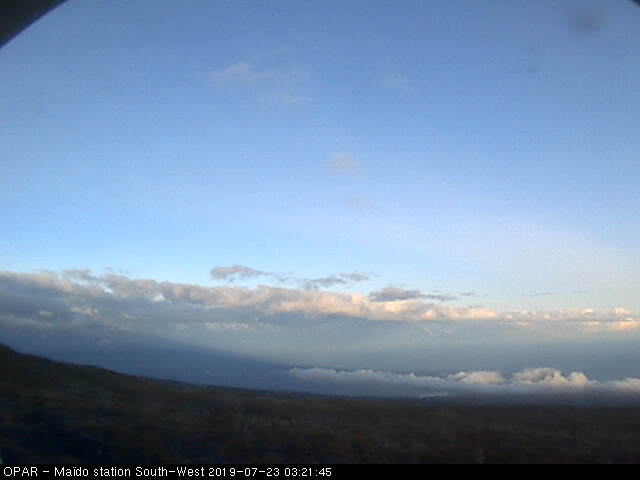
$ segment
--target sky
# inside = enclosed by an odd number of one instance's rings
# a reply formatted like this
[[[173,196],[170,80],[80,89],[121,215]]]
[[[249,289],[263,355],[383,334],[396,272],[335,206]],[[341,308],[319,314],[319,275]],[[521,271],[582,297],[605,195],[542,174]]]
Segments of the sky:
[[[522,385],[599,390],[640,389],[640,307],[639,136],[637,115],[640,110],[640,8],[627,0],[476,1],[472,0],[307,2],[68,0],[0,49],[0,167],[0,338],[23,349],[60,356],[72,339],[87,351],[84,361],[116,360],[115,345],[173,345],[185,351],[211,352],[278,365],[302,387],[320,384],[339,392],[347,385],[384,383],[386,393],[400,391],[399,385],[438,394],[470,385],[521,392]]]

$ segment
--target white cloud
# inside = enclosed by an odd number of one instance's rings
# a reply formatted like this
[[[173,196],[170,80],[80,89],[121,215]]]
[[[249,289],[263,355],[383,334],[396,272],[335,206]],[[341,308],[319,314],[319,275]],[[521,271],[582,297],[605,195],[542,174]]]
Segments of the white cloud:
[[[513,375],[513,381],[516,383],[532,385],[548,385],[566,387],[564,386],[583,387],[589,385],[589,381],[584,374],[577,372],[572,372],[567,378],[560,371],[550,368],[532,368],[526,369]]]
[[[257,71],[247,61],[241,61],[212,73],[210,77],[213,82],[218,85],[229,84],[241,84],[249,86],[271,81],[278,75],[276,70],[272,69]]]
[[[231,266],[221,266],[212,268],[210,273],[211,273],[212,278],[232,281],[238,278],[243,279],[262,276],[271,276],[278,275],[271,272],[266,272],[254,269],[254,268],[236,264]]]
[[[632,331],[640,329],[640,322],[631,317],[626,320],[618,321],[606,321],[602,322],[598,321],[589,322],[585,322],[581,325],[584,330],[591,333],[610,332],[619,332]]]
[[[613,388],[620,391],[632,393],[640,393],[640,379],[636,378],[627,378],[623,380],[613,381],[609,382],[609,384]]]
[[[287,277],[299,284],[298,289],[261,285],[254,288],[226,285],[212,287],[147,279],[133,279],[123,275],[108,274],[97,277],[88,271],[73,270],[60,273],[44,272],[31,274],[7,272],[0,272],[0,299],[7,298],[0,305],[0,313],[25,315],[37,321],[50,321],[53,317],[38,312],[55,312],[65,318],[63,312],[107,322],[111,312],[118,312],[118,318],[125,314],[133,318],[144,317],[146,311],[174,313],[177,309],[185,316],[198,318],[209,309],[225,310],[228,314],[243,312],[272,317],[284,314],[296,314],[303,317],[345,316],[376,322],[389,322],[453,324],[459,323],[486,324],[517,328],[539,326],[543,327],[562,326],[576,327],[587,333],[608,331],[621,333],[639,329],[640,323],[631,312],[619,307],[607,312],[597,312],[591,309],[529,311],[525,310],[499,311],[477,306],[459,306],[443,303],[447,298],[422,293],[416,290],[380,290],[368,294],[325,291],[319,287],[340,286],[369,279],[368,275],[357,273],[341,273],[314,279]],[[211,271],[217,278],[266,276],[283,281],[285,274],[265,272],[238,265],[228,267],[216,267]],[[28,299],[16,305],[16,298]]]
[[[473,372],[461,372],[445,377],[449,380],[464,384],[499,385],[505,383],[505,380],[501,373],[493,371],[477,371]]]
[[[269,278],[277,283],[294,283],[306,290],[315,290],[341,285],[347,285],[351,283],[366,281],[370,278],[368,274],[355,272],[349,273],[339,273],[317,278],[306,278],[298,277],[292,273],[283,273],[263,271],[240,265],[214,267],[211,271],[211,277],[216,280],[224,280],[231,283],[237,280],[243,280],[261,277]]]
[[[296,68],[288,67],[257,67],[245,59],[211,73],[209,77],[212,84],[218,88],[241,89],[264,101],[292,106],[307,103],[311,99],[302,93],[304,84],[309,77],[308,73]]]
[[[216,346],[272,356],[279,359],[286,357],[318,362],[330,351],[338,357],[350,358],[361,353],[376,355],[405,348],[410,353],[426,347],[442,348],[445,356],[465,343],[487,347],[494,338],[499,352],[505,339],[520,341],[531,338],[546,339],[565,338],[569,350],[573,336],[578,342],[589,336],[601,341],[593,332],[609,332],[607,339],[627,337],[630,329],[638,328],[633,311],[619,307],[601,313],[593,309],[542,311],[521,310],[504,312],[478,306],[459,306],[417,298],[372,300],[369,294],[296,288],[261,285],[254,288],[227,284],[212,286],[132,278],[111,273],[100,275],[84,270],[60,272],[18,273],[0,270],[0,328],[18,333],[103,335],[137,335],[167,338],[209,347]],[[295,371],[298,377],[310,381],[343,382],[348,385],[374,381],[386,391],[393,385],[420,395],[458,391],[538,391],[542,386],[559,388],[601,390],[604,386],[577,372],[565,374],[552,369],[530,369],[508,376],[501,371],[473,369],[439,377],[366,370],[344,372],[328,369]],[[361,273],[343,273],[327,276],[326,281],[360,282],[370,277]],[[605,387],[627,392],[640,390],[640,380],[625,379]],[[252,272],[245,267],[219,271],[221,275]]]
[[[640,322],[626,310],[619,307],[609,312],[596,312],[591,309],[576,310],[498,311],[477,306],[467,307],[430,302],[434,300],[443,301],[447,298],[433,298],[415,291],[382,291],[369,294],[332,292],[317,290],[318,286],[336,286],[368,279],[367,275],[355,273],[342,273],[315,279],[297,279],[301,288],[286,288],[263,285],[253,288],[225,285],[212,287],[147,279],[135,279],[113,274],[95,276],[86,271],[66,271],[59,275],[49,272],[31,274],[0,272],[0,287],[9,293],[30,294],[37,298],[47,298],[49,303],[35,306],[34,314],[41,310],[52,311],[50,303],[68,304],[73,313],[94,317],[104,303],[114,304],[126,300],[133,302],[154,302],[159,309],[164,305],[177,305],[234,310],[251,310],[266,315],[293,313],[309,316],[343,315],[374,321],[414,322],[489,322],[502,325],[575,325],[587,332],[608,331],[623,332],[640,328]],[[270,275],[276,278],[280,275],[236,265],[231,267],[218,267],[213,270],[219,277],[226,278],[230,275],[243,276]],[[135,312],[124,312],[136,317]]]
[[[529,394],[588,393],[596,394],[617,393],[640,393],[640,379],[628,378],[623,380],[602,382],[588,379],[583,372],[571,372],[568,376],[553,368],[529,368],[516,373],[506,378],[501,372],[489,371],[461,372],[444,376],[421,376],[410,373],[399,373],[370,370],[354,370],[350,371],[313,367],[311,368],[294,368],[289,370],[289,374],[303,381],[348,386],[370,386],[384,389],[389,395],[398,394],[404,395],[409,392],[422,397],[441,394],[462,393]]]

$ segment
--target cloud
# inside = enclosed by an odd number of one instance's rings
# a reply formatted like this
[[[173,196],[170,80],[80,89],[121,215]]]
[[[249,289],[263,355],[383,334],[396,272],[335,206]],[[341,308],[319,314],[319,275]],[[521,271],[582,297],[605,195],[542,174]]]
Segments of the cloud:
[[[302,93],[302,85],[310,75],[299,69],[288,67],[276,67],[260,68],[245,60],[243,60],[210,73],[209,78],[213,85],[221,89],[237,89],[248,93],[264,101],[286,105],[299,105],[307,102],[311,99]]]
[[[369,275],[355,272],[351,273],[340,273],[318,278],[306,278],[298,277],[290,273],[283,273],[263,271],[240,265],[214,267],[210,272],[213,279],[218,280],[224,280],[231,283],[238,279],[243,280],[261,277],[267,277],[278,283],[294,283],[306,290],[317,290],[321,288],[327,288],[339,285],[345,285],[356,282],[361,282],[369,279]]]
[[[317,290],[320,288],[326,288],[341,285],[346,285],[355,282],[362,282],[369,279],[369,275],[358,273],[338,273],[330,276],[312,279],[303,279],[300,281],[306,290]]]
[[[411,373],[401,373],[371,370],[339,370],[327,368],[313,367],[309,368],[293,368],[288,371],[290,375],[305,382],[340,385],[344,388],[353,387],[369,387],[378,393],[385,392],[389,395],[412,395],[422,397],[431,397],[436,395],[469,394],[529,394],[547,395],[563,393],[612,394],[611,393],[640,395],[640,379],[634,378],[612,381],[601,381],[591,380],[582,372],[572,372],[567,375],[559,370],[551,368],[528,368],[508,376],[498,371],[472,371],[440,376],[422,376]]]
[[[396,287],[386,287],[384,288],[370,293],[369,298],[375,302],[380,302],[397,301],[415,299],[424,299],[440,301],[449,301],[454,300],[458,297],[444,294],[425,294],[418,290],[409,290]]]
[[[360,282],[365,281],[370,279],[370,275],[368,274],[354,272],[352,273],[342,273],[338,274],[340,277],[354,282]]]
[[[627,317],[632,314],[627,310],[625,308],[619,307],[615,307],[613,310],[614,315],[618,317]]]
[[[587,318],[583,323],[583,328],[587,331],[596,333],[601,332],[617,332],[630,331],[640,329],[640,323],[627,309],[620,307],[615,307],[609,314],[607,319],[598,318],[595,311],[591,309],[582,310],[581,313]],[[593,319],[588,319],[593,316]]]
[[[274,70],[267,70],[260,72],[255,71],[251,65],[245,61],[241,61],[217,71],[213,72],[210,77],[213,82],[217,84],[230,84],[228,83],[238,84],[238,83],[249,86],[269,81],[274,78],[276,74]]]
[[[582,326],[584,330],[592,333],[607,332],[619,332],[636,330],[640,329],[640,323],[636,320],[630,317],[629,319],[620,321],[613,321],[603,322],[597,321],[589,322],[585,322]]]
[[[363,174],[364,170],[361,162],[352,156],[345,153],[339,153],[332,156],[325,164],[325,168],[334,173],[353,176],[359,176]]]
[[[272,272],[268,272],[257,270],[253,268],[241,265],[233,265],[231,266],[227,266],[213,267],[210,272],[213,279],[233,281],[236,279],[244,279],[265,276],[279,276]]]
[[[19,321],[48,325],[74,322],[97,323],[123,328],[135,321],[199,322],[208,322],[216,311],[229,320],[254,316],[273,321],[285,315],[294,315],[300,319],[318,319],[336,317],[359,319],[374,322],[385,322],[450,325],[488,325],[511,328],[533,327],[550,328],[555,326],[581,330],[586,333],[603,332],[627,332],[640,329],[640,323],[632,312],[620,307],[604,312],[587,309],[578,310],[502,311],[476,306],[460,306],[443,303],[449,296],[389,287],[366,294],[325,291],[320,288],[339,287],[367,280],[370,275],[362,273],[339,273],[310,280],[289,275],[286,280],[296,282],[296,288],[262,285],[252,288],[233,285],[206,286],[149,279],[139,279],[115,274],[95,275],[87,270],[68,270],[57,274],[50,272],[28,273],[0,272],[0,321],[15,323]],[[266,272],[240,265],[217,267],[212,272],[223,280],[267,276],[283,280],[285,274]]]
[[[505,380],[501,373],[493,371],[475,371],[473,372],[461,372],[445,377],[450,381],[454,381],[458,383],[467,384],[492,385],[500,385],[505,383]]]
[[[575,387],[584,387],[590,384],[585,374],[577,372],[572,372],[567,378],[558,370],[550,368],[530,368],[522,371],[518,372],[513,375],[513,382],[519,384],[556,386],[564,387],[568,386]]]

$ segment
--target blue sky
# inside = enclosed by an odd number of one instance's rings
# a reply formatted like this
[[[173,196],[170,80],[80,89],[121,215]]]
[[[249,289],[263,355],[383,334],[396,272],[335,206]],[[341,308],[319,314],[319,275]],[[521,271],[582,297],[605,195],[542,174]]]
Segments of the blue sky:
[[[464,345],[513,350],[539,340],[541,345],[597,346],[614,370],[616,347],[637,340],[640,278],[638,152],[640,10],[630,1],[458,1],[346,2],[140,1],[126,2],[69,0],[0,49],[0,103],[5,114],[0,124],[2,215],[0,262],[6,292],[46,285],[62,296],[32,309],[22,326],[99,313],[105,326],[118,315],[135,316],[130,301],[150,302],[144,321],[128,327],[150,333],[149,314],[178,308],[185,321],[161,334],[185,342],[311,366],[365,368],[365,357],[377,368],[419,369],[422,353],[444,370]],[[20,314],[5,307],[5,328],[18,328]],[[168,293],[167,285],[201,293],[197,298]],[[205,337],[191,331],[191,324],[211,324]],[[261,335],[250,341],[242,334],[258,330]],[[120,306],[106,305],[105,294]]]

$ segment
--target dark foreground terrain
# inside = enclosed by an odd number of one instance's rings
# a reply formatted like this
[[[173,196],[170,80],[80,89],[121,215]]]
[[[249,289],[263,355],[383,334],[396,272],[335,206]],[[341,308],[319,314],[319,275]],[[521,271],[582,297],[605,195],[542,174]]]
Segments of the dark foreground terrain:
[[[627,406],[615,407],[462,405],[427,404],[414,401],[331,397],[204,387],[132,377],[93,367],[64,364],[18,353],[0,345],[0,455],[6,463],[289,463],[474,463],[478,462],[525,463],[615,463],[640,461],[640,408]]]

